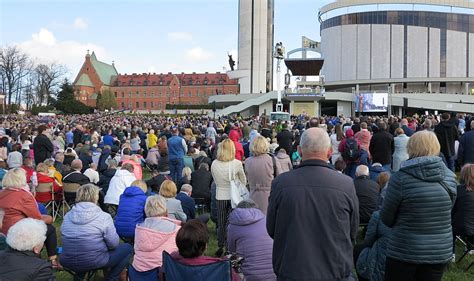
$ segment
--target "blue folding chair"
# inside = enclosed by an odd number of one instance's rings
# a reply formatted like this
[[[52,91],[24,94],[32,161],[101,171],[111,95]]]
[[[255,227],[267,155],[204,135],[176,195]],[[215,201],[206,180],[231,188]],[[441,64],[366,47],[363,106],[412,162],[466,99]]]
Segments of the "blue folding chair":
[[[131,264],[128,269],[128,276],[130,281],[155,281],[159,280],[159,268],[156,268],[148,271],[142,272],[137,271]]]
[[[179,281],[183,280],[190,281],[232,281],[232,270],[230,261],[228,260],[219,261],[212,263],[204,265],[188,265],[182,264],[176,261],[165,251],[163,251],[163,262],[162,271],[164,276],[164,280],[169,281]]]

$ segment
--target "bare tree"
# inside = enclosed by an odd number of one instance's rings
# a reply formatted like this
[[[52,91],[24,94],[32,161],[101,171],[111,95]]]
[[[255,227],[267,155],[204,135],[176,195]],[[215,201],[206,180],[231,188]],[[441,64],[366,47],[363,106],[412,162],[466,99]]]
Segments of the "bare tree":
[[[62,65],[53,63],[51,64],[40,64],[35,67],[34,71],[34,75],[36,82],[36,86],[37,102],[42,105],[44,104],[47,105],[49,101],[50,97],[56,93],[66,73],[66,68]]]
[[[30,74],[32,67],[32,63],[28,56],[24,53],[16,46],[8,46],[2,48],[0,54],[0,71],[2,74],[2,89],[6,95],[7,104],[11,104],[13,94],[15,94],[17,98],[23,87],[22,80],[26,78]]]

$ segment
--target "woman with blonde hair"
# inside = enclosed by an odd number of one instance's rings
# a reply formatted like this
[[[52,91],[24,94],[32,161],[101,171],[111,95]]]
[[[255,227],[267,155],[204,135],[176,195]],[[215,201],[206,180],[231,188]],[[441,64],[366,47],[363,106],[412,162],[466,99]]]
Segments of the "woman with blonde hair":
[[[55,179],[46,163],[39,163],[36,168],[36,173],[38,185],[47,184],[51,184],[55,194],[55,200],[59,202],[62,198],[62,187],[60,183]],[[51,191],[46,192],[35,192],[35,198],[38,202],[43,203],[47,203],[52,200],[52,196]]]
[[[260,209],[266,216],[268,204],[268,198],[270,194],[271,184],[274,178],[279,175],[281,170],[280,163],[275,156],[269,154],[269,144],[266,138],[262,136],[256,136],[250,146],[251,157],[245,160],[245,169],[250,189],[250,197],[256,204],[258,209]]]
[[[247,181],[243,166],[241,161],[235,159],[235,147],[233,141],[226,139],[218,144],[217,157],[213,162],[211,166],[211,171],[214,181],[216,184],[216,195],[217,215],[218,219],[217,223],[218,233],[218,251],[216,252],[216,256],[222,256],[226,242],[226,235],[229,215],[231,210],[230,182],[231,178],[240,181],[241,184],[246,185]]]
[[[184,184],[190,184],[191,182],[191,177],[192,171],[190,167],[187,166],[183,168],[181,176],[178,182],[178,188],[181,189],[181,186]]]
[[[166,251],[170,253],[178,250],[175,240],[177,233],[181,227],[181,222],[168,217],[167,202],[165,198],[159,195],[154,195],[147,198],[144,209],[147,218],[141,223],[136,226],[135,235],[135,241],[134,245],[135,253],[133,260],[133,268],[137,271],[142,272],[151,270],[162,266],[162,252]]]
[[[183,223],[186,222],[187,218],[186,214],[184,212],[180,201],[175,198],[177,193],[177,189],[176,185],[173,181],[169,180],[165,180],[160,187],[159,194],[166,199],[168,213],[168,217],[174,219],[182,221]]]
[[[439,156],[440,150],[440,145],[434,132],[420,131],[411,136],[407,145],[409,159],[401,163],[400,170],[392,175],[389,181],[384,201],[380,215],[382,222],[393,229],[388,242],[387,256],[385,272],[385,280],[415,280],[423,271],[423,279],[437,281],[441,280],[447,264],[452,258],[452,247],[451,212],[456,195],[456,181],[455,174],[448,169]]]
[[[457,188],[457,193],[456,202],[453,211],[453,241],[456,241],[455,235],[460,235],[471,243],[474,244],[474,172],[474,164],[467,164],[462,167],[461,172],[461,184]]]

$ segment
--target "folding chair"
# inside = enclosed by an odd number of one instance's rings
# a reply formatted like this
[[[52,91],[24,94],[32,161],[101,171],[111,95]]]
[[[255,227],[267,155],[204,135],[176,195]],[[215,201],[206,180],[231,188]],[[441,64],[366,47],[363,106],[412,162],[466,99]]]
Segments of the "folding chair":
[[[159,268],[156,268],[148,271],[142,272],[137,271],[132,265],[129,265],[128,270],[128,276],[130,281],[155,281],[159,280]]]
[[[180,280],[193,281],[212,281],[216,280],[223,281],[232,281],[232,269],[230,261],[228,260],[217,261],[209,264],[203,265],[186,265],[178,262],[173,259],[170,254],[163,250],[163,264],[162,269],[164,280],[169,281],[176,281]]]
[[[39,183],[37,187],[36,188],[36,194],[44,194],[45,197],[48,196],[49,200],[36,200],[40,203],[44,203],[46,208],[50,207],[51,209],[51,214],[54,222],[59,213],[60,206],[60,202],[56,202],[56,197],[57,197],[54,191],[53,183],[52,182],[50,183]]]
[[[75,203],[76,193],[81,184],[76,183],[63,183],[63,201],[62,199],[63,217],[64,215],[65,206],[67,206],[69,210]]]
[[[459,259],[456,263],[459,264],[466,255],[470,254],[474,254],[474,244],[470,241],[469,240],[464,238],[461,236],[456,236],[456,240],[460,242],[462,244],[463,252],[462,256]],[[464,270],[467,271],[474,265],[474,261]]]
[[[99,269],[95,269],[81,274],[82,273],[77,273],[65,267],[63,267],[64,271],[65,271],[72,275],[74,281],[92,281],[96,274]]]
[[[195,202],[195,208],[198,214],[202,214],[206,212],[207,208],[206,201],[204,198],[194,198]]]

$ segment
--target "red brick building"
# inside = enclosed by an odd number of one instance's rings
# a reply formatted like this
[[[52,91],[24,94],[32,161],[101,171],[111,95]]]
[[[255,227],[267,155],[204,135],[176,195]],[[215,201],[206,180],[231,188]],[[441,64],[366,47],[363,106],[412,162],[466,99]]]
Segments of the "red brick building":
[[[76,95],[76,99],[90,106],[95,106],[98,93],[109,90],[113,93],[117,101],[118,109],[127,109],[143,111],[159,111],[164,110],[167,104],[195,105],[202,104],[208,104],[208,97],[217,94],[235,94],[239,93],[239,86],[237,80],[229,79],[226,73],[209,73],[175,74],[171,73],[163,74],[148,73],[138,74],[118,74],[113,63],[111,65],[98,61],[94,52],[91,55],[87,54],[83,65],[74,82],[74,86]]]

